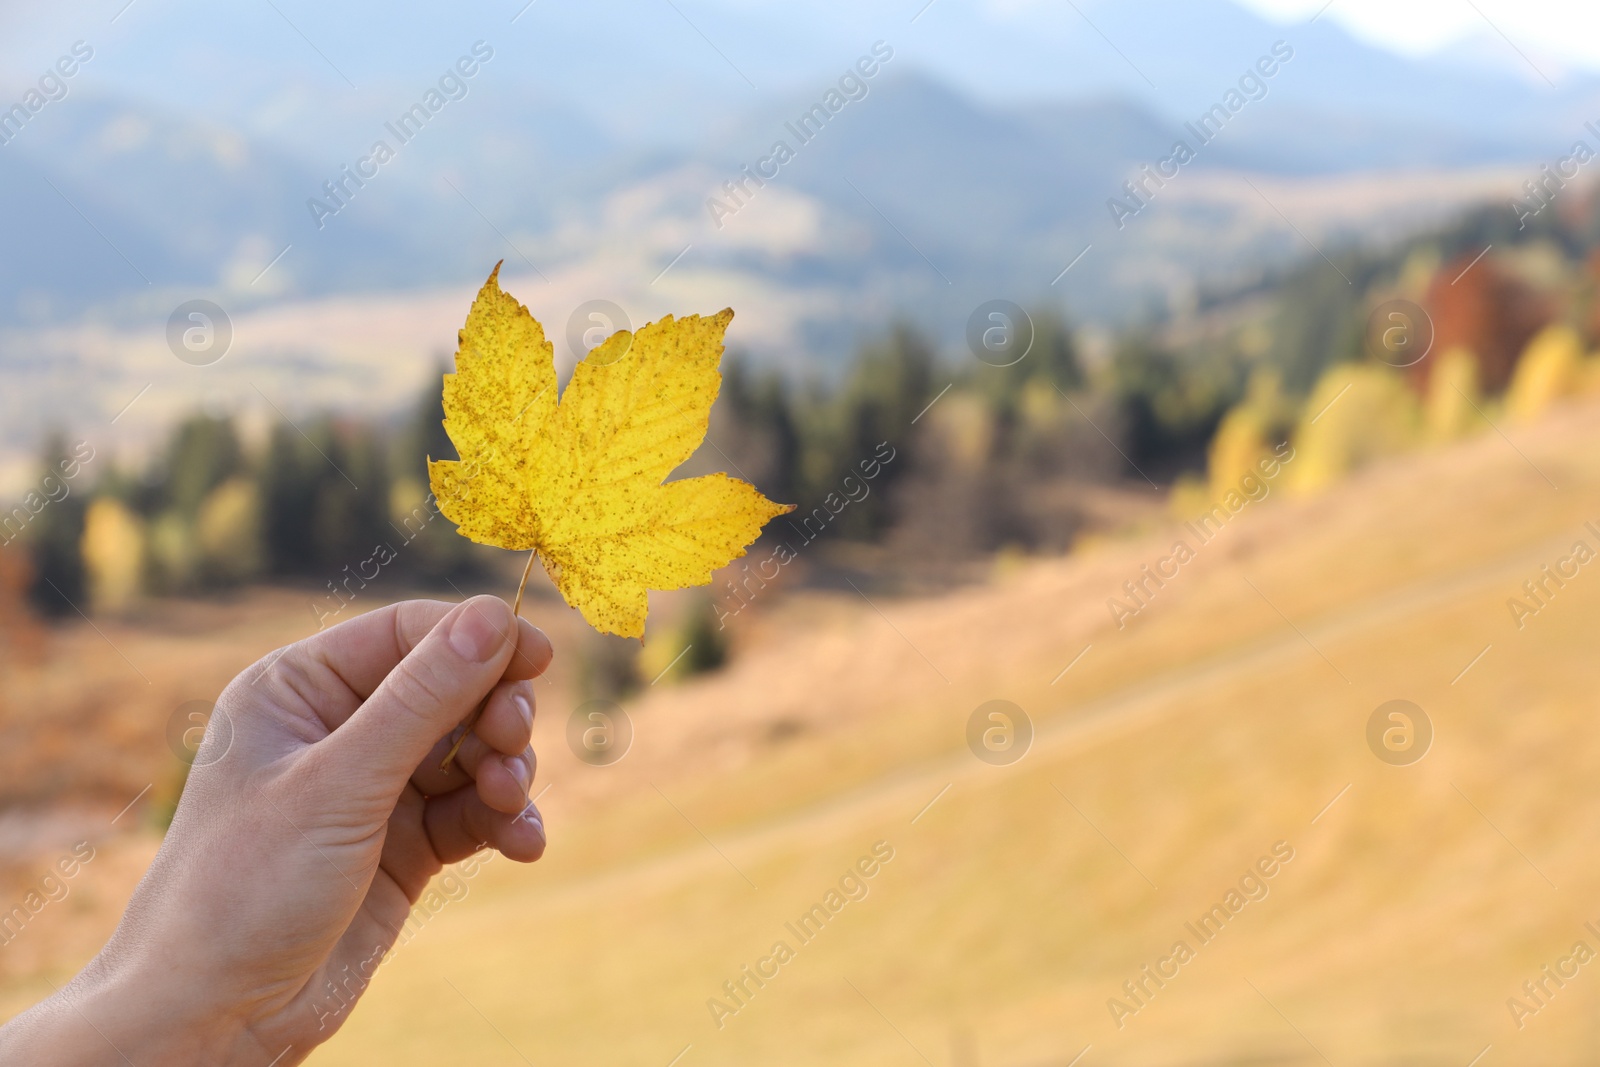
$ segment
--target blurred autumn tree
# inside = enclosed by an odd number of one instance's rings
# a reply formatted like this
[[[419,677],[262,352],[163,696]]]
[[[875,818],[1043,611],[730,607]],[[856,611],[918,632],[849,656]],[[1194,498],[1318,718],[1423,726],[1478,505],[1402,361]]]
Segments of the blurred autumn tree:
[[[174,431],[166,451],[146,480],[147,489],[140,502],[149,527],[149,552],[153,586],[163,591],[195,590],[225,568],[203,551],[198,534],[198,516],[212,493],[230,479],[245,473],[245,455],[231,419],[199,415],[183,420]],[[226,556],[229,545],[212,543],[213,552]]]
[[[80,548],[83,533],[87,498],[84,486],[62,478],[62,472],[74,463],[65,439],[58,434],[51,437],[44,450],[36,482],[46,501],[25,528],[21,540],[28,548],[33,566],[28,600],[40,614],[52,618],[62,618],[78,614],[87,602],[86,575]]]
[[[390,522],[390,485],[384,443],[379,429],[358,421],[323,417],[303,429],[283,422],[273,427],[259,473],[264,521],[263,537],[266,565],[273,574],[337,578],[344,566],[354,566],[373,555],[375,547],[402,539]]]
[[[1455,258],[1436,272],[1423,303],[1434,325],[1433,353],[1441,353],[1458,348],[1473,354],[1478,367],[1478,383],[1487,393],[1499,393],[1509,384],[1518,357],[1534,335],[1551,318],[1551,308],[1526,283],[1502,270],[1491,255],[1474,264],[1470,255]],[[1412,377],[1423,387],[1438,361],[1426,358],[1411,368]]]
[[[802,443],[796,423],[792,390],[786,379],[774,370],[757,376],[742,353],[731,353],[725,362],[721,392],[713,411],[708,437],[711,453],[705,458],[715,468],[737,467],[731,472],[760,487],[769,498],[784,503],[798,503]]]
[[[914,422],[939,390],[933,384],[935,357],[931,344],[908,325],[897,325],[886,339],[865,346],[837,394],[826,403],[815,406],[803,427],[806,441],[799,483],[804,502],[822,502],[829,493],[842,493],[845,476],[862,477],[862,463],[871,461],[885,442],[897,452],[914,450],[919,427]],[[894,517],[890,504],[891,489],[904,476],[908,466],[901,461],[884,464],[872,485],[872,493],[841,511],[835,532],[840,536],[867,541],[876,540],[891,527]]]
[[[1364,323],[1363,293],[1347,278],[1318,261],[1292,272],[1282,283],[1276,297],[1269,362],[1279,371],[1286,391],[1302,396],[1314,386],[1329,365],[1361,358]]]
[[[464,577],[472,570],[471,544],[457,535],[449,522],[441,517],[431,495],[427,474],[427,461],[459,458],[443,426],[444,412],[441,391],[436,384],[448,370],[448,362],[440,361],[394,438],[389,453],[390,484],[388,506],[392,543],[397,550],[404,549],[403,567],[411,573],[431,582]]]
[[[1115,350],[1107,374],[1107,391],[1120,416],[1124,437],[1124,451],[1145,477],[1168,478],[1181,471],[1202,465],[1205,449],[1227,410],[1242,397],[1247,376],[1245,366],[1232,349],[1201,345],[1182,355],[1143,332],[1127,335]]]

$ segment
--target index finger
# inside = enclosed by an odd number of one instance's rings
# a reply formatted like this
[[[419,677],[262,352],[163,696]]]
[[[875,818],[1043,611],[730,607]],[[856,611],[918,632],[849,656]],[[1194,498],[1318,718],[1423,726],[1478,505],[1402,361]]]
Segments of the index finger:
[[[541,676],[548,667],[553,657],[553,648],[547,634],[524,618],[517,616],[516,649],[502,677],[506,681],[530,680]]]

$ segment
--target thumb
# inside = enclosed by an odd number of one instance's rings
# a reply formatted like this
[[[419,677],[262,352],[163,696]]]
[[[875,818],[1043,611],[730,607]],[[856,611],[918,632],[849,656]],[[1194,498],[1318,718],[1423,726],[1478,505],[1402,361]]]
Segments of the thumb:
[[[363,777],[397,794],[435,744],[465,719],[502,677],[516,648],[517,625],[508,605],[497,597],[479,595],[452,609],[389,673],[356,712],[328,738],[340,766],[359,769]]]

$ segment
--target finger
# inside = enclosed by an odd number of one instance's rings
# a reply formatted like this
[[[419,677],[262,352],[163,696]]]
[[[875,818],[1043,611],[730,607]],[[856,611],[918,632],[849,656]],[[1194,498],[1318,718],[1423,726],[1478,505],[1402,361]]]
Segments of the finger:
[[[521,681],[497,687],[491,695],[483,713],[474,728],[474,733],[491,747],[504,754],[516,754],[531,742],[535,708],[534,690],[531,681]]]
[[[541,676],[548,668],[553,658],[553,647],[548,637],[541,629],[519,616],[517,620],[518,629],[517,652],[505,675],[508,680],[530,680]]]
[[[435,857],[423,826],[427,800],[414,789],[403,790],[388,821],[379,864],[380,872],[388,877],[405,896],[407,911],[417,900],[430,879],[438,873],[442,865]]]
[[[424,795],[438,795],[460,787],[464,777],[478,778],[480,763],[498,755],[514,756],[526,749],[531,740],[535,701],[531,682],[501,682],[490,695],[485,711],[449,767],[440,765],[455,733],[441,740],[423,760],[410,781]]]
[[[536,770],[536,757],[530,747],[514,755],[495,754],[483,761],[475,778],[478,795],[488,806],[496,810],[512,814],[518,814],[527,803]]]
[[[498,598],[480,595],[451,610],[396,666],[351,717],[325,742],[340,766],[356,770],[381,790],[398,792],[433,746],[463,719],[502,677],[515,651],[505,638],[513,632],[510,607]]]
[[[525,619],[517,616],[515,631],[508,625],[501,630],[502,637],[508,642],[515,641],[516,650],[505,672],[505,680],[530,680],[543,674],[553,657],[553,650],[547,635]]]
[[[438,741],[422,761],[411,777],[411,784],[425,796],[436,796],[451,792],[475,779],[484,761],[498,758],[501,754],[486,744],[473,732],[464,738],[454,760],[447,767],[441,763],[453,744],[457,731],[453,731]]]
[[[546,842],[542,818],[531,801],[517,814],[496,811],[488,807],[472,788],[463,788],[447,795],[428,800],[424,815],[424,826],[436,857],[443,864],[453,863],[473,853],[486,844],[512,859],[522,862],[532,862],[542,855]]]

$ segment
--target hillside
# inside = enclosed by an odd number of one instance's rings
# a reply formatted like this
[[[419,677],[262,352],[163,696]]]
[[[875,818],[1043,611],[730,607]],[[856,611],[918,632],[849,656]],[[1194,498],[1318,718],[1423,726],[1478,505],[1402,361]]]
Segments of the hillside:
[[[566,747],[567,675],[551,677],[537,728],[550,855],[532,871],[491,863],[380,972],[362,1012],[312,1063],[409,1065],[441,1062],[992,1064],[1095,1064],[1466,1064],[1491,1045],[1486,1062],[1579,1064],[1600,993],[1580,972],[1518,1031],[1505,1002],[1600,920],[1600,871],[1587,846],[1600,825],[1600,790],[1588,770],[1600,749],[1586,706],[1600,679],[1587,624],[1600,610],[1600,585],[1582,569],[1518,630],[1506,602],[1589,533],[1600,476],[1600,404],[1560,408],[1543,422],[1375,467],[1319,497],[1252,503],[1118,631],[1105,600],[1169,552],[1176,529],[1153,529],[1064,558],[1009,566],[983,586],[921,602],[810,597],[773,605],[729,669],[633,703],[634,748],[610,768],[581,765]],[[160,736],[170,703],[114,695],[139,688],[92,630],[63,634],[55,662],[7,683],[6,706],[62,716],[49,752],[27,753],[20,727],[7,736],[17,766],[103,764],[72,782],[104,784],[106,816],[170,760]],[[165,694],[211,685],[309,624],[288,596],[189,609],[205,644],[180,662],[158,626],[105,625],[105,636]],[[112,861],[86,869],[80,909],[48,920],[79,935],[54,955],[28,930],[29,967],[6,956],[8,1010],[45,989],[108,921],[151,837],[125,831],[103,842]],[[997,697],[1021,705],[1038,730],[1030,752],[1009,767],[979,762],[963,742],[973,708]],[[1368,716],[1396,697],[1425,708],[1437,736],[1420,763],[1390,767],[1366,747]],[[808,944],[786,930],[882,840],[894,855]],[[1106,1003],[1182,938],[1198,952],[1118,1030]],[[1203,946],[1186,931],[1282,841],[1267,889]],[[798,950],[719,1030],[706,1004],[783,938]],[[70,753],[76,715],[120,722],[120,753]],[[568,611],[543,599],[530,610],[561,642],[574,636]],[[102,702],[65,695],[67,662],[84,692],[104,686]]]

